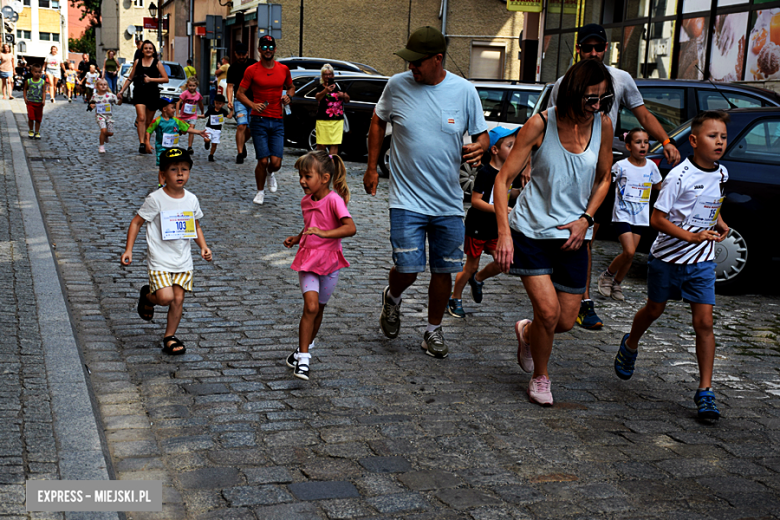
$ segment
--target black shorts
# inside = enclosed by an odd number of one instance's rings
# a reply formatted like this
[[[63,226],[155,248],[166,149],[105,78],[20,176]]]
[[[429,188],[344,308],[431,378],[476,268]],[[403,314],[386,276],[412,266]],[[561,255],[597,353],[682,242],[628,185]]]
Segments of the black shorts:
[[[617,236],[627,233],[632,233],[637,235],[641,235],[646,227],[644,226],[637,226],[624,222],[612,222],[612,225],[616,232]]]
[[[148,111],[156,111],[160,109],[160,91],[156,86],[153,88],[139,88],[134,85],[133,98],[133,104],[138,105],[145,105]]]
[[[564,251],[560,249],[567,240],[561,239],[532,239],[515,230],[511,230],[514,246],[514,258],[508,274],[523,276],[532,276],[549,275],[556,290],[572,294],[584,294],[586,287],[588,272],[588,259],[587,240],[577,251]]]

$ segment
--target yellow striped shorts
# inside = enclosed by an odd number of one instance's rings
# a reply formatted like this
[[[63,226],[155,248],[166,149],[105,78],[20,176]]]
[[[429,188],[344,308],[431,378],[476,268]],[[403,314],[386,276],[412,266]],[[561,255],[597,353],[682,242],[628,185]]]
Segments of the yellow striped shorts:
[[[191,271],[176,273],[171,273],[164,271],[159,271],[149,270],[149,278],[150,292],[153,293],[160,289],[177,285],[181,286],[186,291],[191,292],[193,285],[193,272]]]

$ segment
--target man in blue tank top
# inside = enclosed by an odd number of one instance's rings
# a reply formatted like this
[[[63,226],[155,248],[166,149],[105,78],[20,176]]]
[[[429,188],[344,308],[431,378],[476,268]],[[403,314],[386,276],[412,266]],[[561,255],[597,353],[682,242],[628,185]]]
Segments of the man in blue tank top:
[[[401,295],[426,268],[425,248],[427,236],[431,277],[429,291],[428,324],[421,346],[428,355],[441,359],[448,355],[448,347],[444,341],[441,324],[451,290],[452,274],[462,271],[464,233],[462,191],[459,184],[459,169],[462,159],[476,165],[489,146],[488,129],[476,89],[471,83],[445,70],[442,63],[446,49],[446,40],[440,31],[432,27],[422,27],[412,34],[405,48],[395,53],[409,63],[409,71],[392,76],[376,106],[369,133],[368,163],[363,183],[367,193],[375,195],[378,182],[377,162],[387,123],[393,122],[393,134],[390,151],[390,196],[391,240],[394,266],[390,271],[389,284],[383,292],[380,325],[385,335],[392,339],[399,335]],[[472,135],[472,143],[463,146],[463,134]]]

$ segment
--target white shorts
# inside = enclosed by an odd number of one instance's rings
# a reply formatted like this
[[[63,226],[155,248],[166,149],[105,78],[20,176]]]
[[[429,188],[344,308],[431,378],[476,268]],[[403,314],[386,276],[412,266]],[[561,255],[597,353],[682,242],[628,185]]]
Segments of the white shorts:
[[[209,138],[211,144],[220,144],[220,142],[221,130],[214,129],[207,127],[206,126],[205,130]]]

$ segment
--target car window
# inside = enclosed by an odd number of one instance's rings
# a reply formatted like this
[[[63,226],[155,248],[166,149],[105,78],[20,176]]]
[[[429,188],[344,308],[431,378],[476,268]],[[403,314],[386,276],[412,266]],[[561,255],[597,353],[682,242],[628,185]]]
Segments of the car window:
[[[509,123],[520,124],[524,124],[531,115],[541,93],[538,91],[512,91],[510,96],[507,116],[505,120]]]
[[[320,84],[319,79],[315,79],[307,78],[311,81],[308,83],[301,89],[300,94],[309,99],[314,99],[317,90],[317,86]],[[343,89],[343,84],[339,83],[341,84]]]
[[[341,86],[346,90],[350,97],[351,102],[377,103],[384,89],[386,82],[382,81],[364,81],[358,80],[353,82],[350,86]]]
[[[477,91],[482,105],[484,116],[487,121],[500,121],[501,115],[502,101],[504,93],[504,90],[483,88],[477,87]]]
[[[745,134],[727,154],[727,158],[732,160],[768,164],[780,165],[780,120],[764,120],[758,122]]]
[[[167,74],[170,79],[186,79],[186,75],[182,67],[177,64],[173,64],[163,63],[163,66]]]
[[[132,68],[132,64],[130,63],[124,63],[126,64],[122,64],[120,71],[120,76],[123,76],[128,73],[131,68]]]
[[[643,98],[645,106],[650,113],[654,115],[667,133],[681,125],[686,120],[685,113],[685,90],[681,88],[644,88],[640,87],[639,90]],[[618,118],[618,123],[615,134],[620,137],[633,128],[642,126],[634,114],[627,107],[621,107]]]
[[[741,93],[737,93],[724,90],[714,90],[698,89],[697,94],[698,102],[700,111],[707,110],[716,110],[732,108],[729,102],[739,108],[748,107],[756,107],[769,106],[769,104],[756,97]]]
[[[299,76],[295,78],[293,78],[292,82],[296,89],[297,90],[298,90],[305,85],[311,81],[312,81],[312,76],[308,76],[304,75],[305,76]]]

